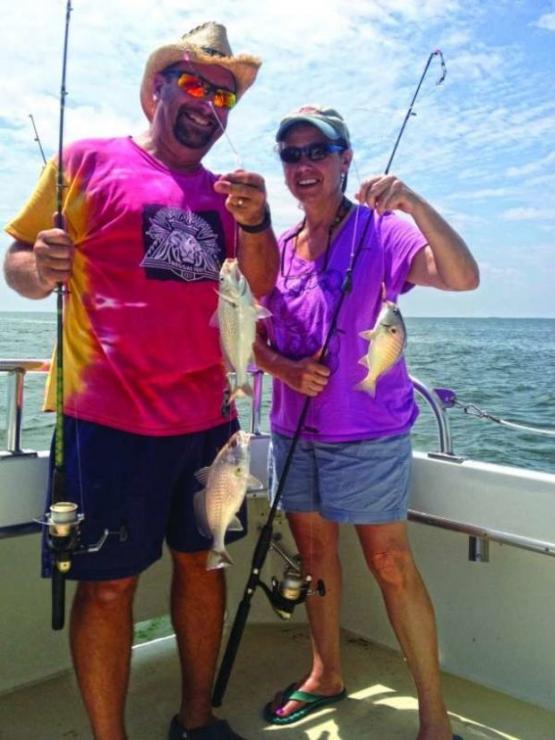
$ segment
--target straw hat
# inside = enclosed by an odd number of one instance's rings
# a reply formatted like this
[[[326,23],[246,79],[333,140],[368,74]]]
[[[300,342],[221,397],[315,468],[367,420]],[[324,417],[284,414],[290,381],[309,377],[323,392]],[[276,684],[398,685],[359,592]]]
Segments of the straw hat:
[[[262,62],[258,57],[246,54],[233,55],[228,41],[225,27],[217,22],[209,21],[184,34],[181,38],[157,48],[150,56],[147,61],[140,92],[141,104],[147,118],[151,121],[156,106],[153,100],[155,75],[164,69],[185,59],[197,64],[215,64],[229,70],[234,76],[236,83],[236,93],[238,100],[254,81],[258,70]]]

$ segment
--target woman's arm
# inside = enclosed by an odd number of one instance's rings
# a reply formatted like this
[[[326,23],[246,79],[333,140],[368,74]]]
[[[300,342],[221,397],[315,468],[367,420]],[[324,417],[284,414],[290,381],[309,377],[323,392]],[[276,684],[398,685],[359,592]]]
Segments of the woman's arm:
[[[415,285],[432,286],[443,290],[462,291],[476,289],[479,284],[479,270],[476,262],[464,240],[430,204],[393,175],[375,177],[364,181],[356,198],[381,214],[389,210],[400,210],[410,215],[418,228],[427,240],[427,246],[414,256],[407,280]]]

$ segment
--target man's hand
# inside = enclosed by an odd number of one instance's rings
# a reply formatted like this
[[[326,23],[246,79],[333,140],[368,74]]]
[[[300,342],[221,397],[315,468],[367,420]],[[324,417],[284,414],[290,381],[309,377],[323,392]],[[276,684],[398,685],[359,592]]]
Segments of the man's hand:
[[[214,186],[214,191],[228,196],[225,202],[226,207],[238,223],[253,226],[261,224],[265,216],[266,198],[266,193],[264,179],[258,174],[239,169],[221,176]]]
[[[33,252],[35,256],[37,273],[40,285],[47,290],[53,290],[58,283],[65,283],[71,275],[75,249],[74,245],[67,233],[61,229],[51,228],[38,233],[36,240],[33,246]]]

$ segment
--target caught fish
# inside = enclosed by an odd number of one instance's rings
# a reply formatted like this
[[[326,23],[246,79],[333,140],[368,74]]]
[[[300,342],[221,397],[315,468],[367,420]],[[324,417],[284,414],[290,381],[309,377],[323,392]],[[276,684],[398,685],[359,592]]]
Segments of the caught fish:
[[[228,402],[241,395],[252,395],[252,390],[247,369],[249,364],[253,359],[253,345],[256,333],[256,321],[271,316],[269,311],[256,303],[246,279],[240,270],[236,259],[227,258],[221,268],[219,278],[219,299],[217,311],[210,323],[214,326],[218,326],[220,331],[220,343],[230,378],[231,394]]]
[[[210,466],[201,469],[195,473],[196,478],[206,487],[194,496],[194,508],[197,526],[202,535],[213,539],[207,562],[207,571],[232,565],[232,560],[225,547],[225,531],[242,531],[243,527],[237,515],[245,496],[248,487],[262,489],[262,483],[249,473],[250,455],[249,445],[251,435],[243,431],[237,431],[230,438],[226,444],[219,452]]]
[[[378,378],[396,364],[401,357],[406,344],[407,331],[400,310],[394,302],[384,301],[375,325],[373,329],[361,332],[359,336],[370,341],[367,354],[358,361],[368,368],[369,372],[362,382],[355,386],[355,390],[362,390],[374,395]]]

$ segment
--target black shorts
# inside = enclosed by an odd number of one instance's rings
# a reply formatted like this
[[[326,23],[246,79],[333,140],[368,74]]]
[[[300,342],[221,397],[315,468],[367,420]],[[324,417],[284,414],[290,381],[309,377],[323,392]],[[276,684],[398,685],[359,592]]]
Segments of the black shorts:
[[[211,464],[217,453],[239,426],[236,420],[201,432],[175,436],[152,437],[128,433],[93,423],[66,417],[64,426],[65,488],[64,499],[77,503],[84,519],[80,527],[80,542],[88,547],[99,541],[106,528],[112,533],[97,553],[74,554],[68,578],[76,580],[112,580],[137,575],[161,557],[163,540],[173,549],[183,553],[210,550],[211,541],[198,532],[193,509],[193,497],[202,487],[193,474],[201,468]],[[52,555],[44,539],[42,558],[42,575],[51,576]],[[239,514],[245,531],[227,533],[226,542],[237,540],[246,534],[246,501]]]

